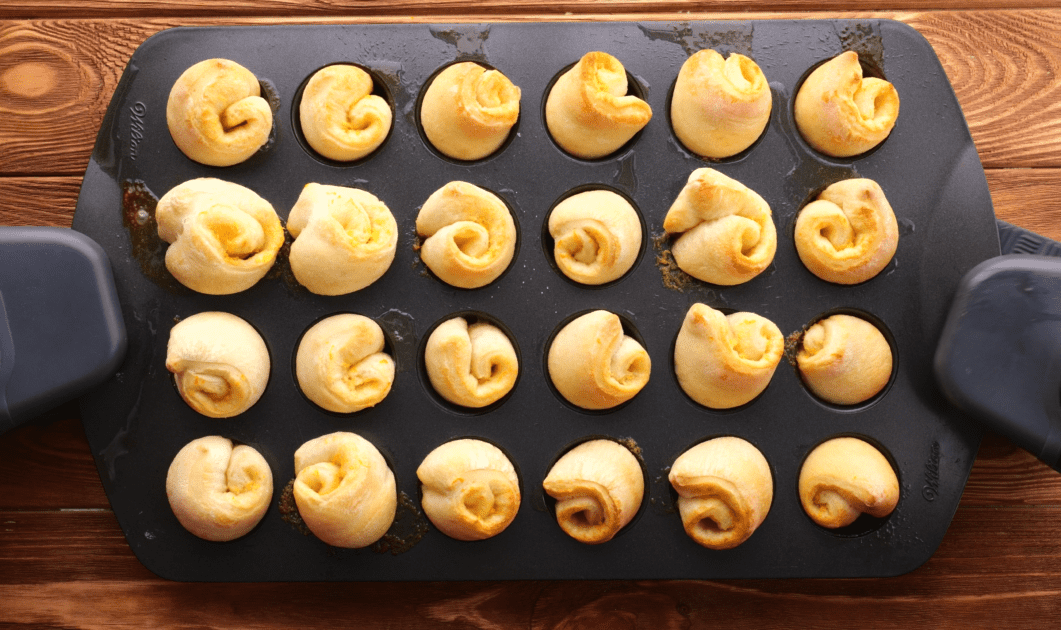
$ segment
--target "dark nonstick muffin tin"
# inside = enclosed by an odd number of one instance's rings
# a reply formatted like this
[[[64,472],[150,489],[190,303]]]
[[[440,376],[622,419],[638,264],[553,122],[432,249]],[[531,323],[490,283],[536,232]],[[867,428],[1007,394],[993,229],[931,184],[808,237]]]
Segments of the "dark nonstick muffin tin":
[[[883,576],[907,572],[931,557],[954,515],[982,433],[945,402],[932,377],[932,358],[951,298],[964,272],[1000,251],[986,180],[955,96],[929,43],[903,23],[872,21],[797,21],[289,26],[175,29],[153,36],[133,54],[107,111],[78,202],[73,227],[101,243],[112,262],[129,338],[126,360],[114,377],[81,400],[85,429],[109,499],[134,553],[150,570],[171,579],[213,581],[315,580],[594,579]],[[274,269],[252,289],[230,296],[202,296],[177,284],[165,269],[152,201],[182,181],[207,175],[246,185],[272,203],[283,220],[308,181],[364,188],[388,204],[399,225],[397,259],[379,282],[350,295],[322,298],[295,283],[283,248]],[[794,368],[783,360],[764,394],[737,410],[713,411],[693,403],[678,386],[672,363],[673,344],[686,312],[697,301],[728,312],[747,310],[768,317],[788,336],[830,312],[864,313],[886,330],[897,364],[887,391],[867,403],[846,409],[821,402],[807,391]],[[778,231],[777,257],[765,273],[743,285],[721,288],[683,277],[669,268],[662,219],[693,169],[711,166],[751,187],[769,202]],[[392,465],[402,499],[395,525],[383,542],[360,551],[332,548],[301,529],[284,486],[293,479],[293,452],[307,440],[337,431],[354,431],[374,443]],[[191,162],[175,146],[166,127],[165,106],[170,87],[187,66],[217,56],[247,66],[261,81],[275,109],[274,135],[263,150],[236,167],[214,168]],[[706,438],[739,435],[764,453],[774,476],[774,499],[768,516],[749,541],[729,551],[707,550],[685,536],[666,475],[680,453]],[[771,83],[774,108],[765,134],[753,147],[732,159],[709,163],[685,151],[669,127],[669,92],[686,57],[706,47],[752,56]],[[183,529],[168,506],[164,483],[169,462],[187,441],[216,434],[256,447],[270,464],[276,482],[272,504],[259,527],[227,544],[202,541]],[[169,332],[177,319],[207,310],[228,310],[260,330],[273,360],[268,387],[259,402],[239,417],[220,421],[202,416],[183,403],[163,362]],[[859,175],[880,183],[901,225],[898,252],[880,276],[854,287],[820,281],[801,264],[791,238],[798,209],[829,183]],[[510,269],[490,286],[474,290],[452,289],[431,275],[418,257],[414,218],[427,196],[451,180],[465,180],[498,193],[515,214],[520,246]],[[510,456],[520,475],[523,502],[512,526],[491,540],[459,543],[434,530],[419,509],[418,464],[436,446],[462,436],[493,442]],[[793,124],[792,98],[808,70],[845,50],[857,50],[867,69],[895,84],[902,108],[892,135],[871,153],[848,160],[820,156],[801,139]],[[541,116],[547,88],[560,71],[594,49],[616,55],[654,112],[650,124],[615,155],[590,162],[567,156],[550,139]],[[584,546],[561,532],[540,485],[551,465],[566,449],[594,435],[622,440],[639,452],[647,482],[642,510],[625,530],[604,545]],[[643,341],[652,359],[652,380],[632,401],[611,412],[583,412],[559,399],[544,373],[548,340],[571,315],[597,309],[613,311]],[[446,159],[427,146],[416,124],[418,98],[428,78],[443,66],[465,59],[499,69],[522,89],[521,116],[511,141],[488,159],[465,163]],[[392,391],[380,405],[350,416],[324,412],[303,397],[294,379],[293,358],[301,334],[320,318],[339,312],[362,313],[381,324],[398,367]],[[554,202],[582,187],[608,187],[632,199],[646,226],[644,251],[626,277],[598,288],[579,286],[560,275],[547,256],[542,227]],[[368,69],[395,111],[393,130],[378,152],[349,166],[315,157],[295,135],[298,89],[315,70],[333,63],[353,63]],[[838,533],[814,525],[800,507],[796,484],[802,460],[818,443],[839,435],[857,435],[880,447],[896,468],[902,492],[896,511],[883,520],[863,519]],[[519,352],[522,372],[510,397],[482,412],[455,408],[432,394],[419,356],[431,327],[457,313],[503,323]]]

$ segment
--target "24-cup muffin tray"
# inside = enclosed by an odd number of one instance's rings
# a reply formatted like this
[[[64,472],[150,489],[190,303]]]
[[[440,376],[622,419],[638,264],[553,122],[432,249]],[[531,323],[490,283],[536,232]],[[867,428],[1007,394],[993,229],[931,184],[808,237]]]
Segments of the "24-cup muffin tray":
[[[132,550],[149,569],[167,578],[198,581],[693,578],[882,576],[907,572],[931,557],[953,517],[982,434],[944,401],[932,377],[932,357],[950,300],[964,271],[1000,252],[984,174],[953,91],[928,42],[901,23],[870,20],[698,22],[285,26],[170,29],[149,39],[132,56],[106,113],[78,203],[73,227],[99,241],[111,258],[129,337],[129,351],[117,375],[81,400],[85,429],[107,493]],[[363,188],[388,204],[401,231],[394,265],[378,282],[351,295],[314,296],[294,281],[283,249],[271,274],[246,292],[225,296],[199,295],[181,286],[165,271],[152,200],[184,180],[213,176],[247,186],[272,203],[283,220],[308,181]],[[672,366],[673,344],[686,312],[697,301],[728,312],[748,310],[772,319],[787,336],[838,310],[864,314],[882,327],[893,346],[897,366],[885,392],[861,406],[839,407],[815,399],[785,360],[761,397],[736,410],[716,411],[697,406],[679,387]],[[394,471],[402,499],[395,525],[382,543],[360,550],[331,548],[300,527],[284,487],[293,479],[293,452],[307,440],[336,431],[357,432],[380,448]],[[709,165],[751,187],[769,202],[778,231],[777,257],[764,273],[742,286],[718,287],[672,273],[662,218],[693,170]],[[774,500],[765,521],[749,540],[733,550],[715,551],[698,546],[683,531],[666,473],[677,455],[704,439],[733,434],[752,442],[768,459],[774,479]],[[165,108],[170,86],[188,66],[214,56],[234,60],[257,75],[276,113],[268,145],[244,163],[223,169],[196,164],[177,150],[166,127]],[[772,116],[761,140],[736,157],[709,163],[683,149],[668,124],[669,92],[686,57],[707,47],[748,55],[760,65],[773,91]],[[227,544],[202,541],[183,529],[169,508],[164,487],[168,465],[183,444],[205,435],[221,435],[256,447],[270,464],[275,482],[273,502],[258,528]],[[201,416],[183,403],[163,363],[168,335],[176,320],[208,309],[236,313],[262,332],[273,364],[266,392],[248,412],[225,421]],[[850,177],[868,177],[880,183],[896,213],[901,230],[897,254],[880,276],[856,286],[832,285],[816,278],[800,263],[791,237],[797,210],[826,185]],[[507,273],[476,291],[451,288],[432,276],[417,256],[416,213],[432,192],[453,179],[467,181],[497,193],[512,209],[519,231],[519,248]],[[458,542],[432,528],[419,507],[418,465],[434,447],[459,437],[476,437],[500,446],[518,468],[523,502],[511,527],[488,541]],[[892,135],[877,149],[852,159],[830,159],[811,150],[794,128],[791,100],[809,70],[845,50],[857,50],[867,72],[891,80],[901,97],[901,111]],[[588,437],[609,437],[637,447],[646,479],[645,501],[633,522],[608,543],[590,547],[563,534],[540,485],[554,460]],[[650,103],[654,118],[632,141],[610,157],[589,161],[569,157],[550,139],[542,117],[548,87],[561,71],[593,49],[608,52],[625,64],[632,90]],[[305,399],[294,378],[293,358],[301,334],[321,317],[342,312],[362,313],[381,324],[398,367],[391,394],[378,406],[352,415],[329,414]],[[651,382],[632,401],[610,412],[582,412],[552,391],[544,366],[549,339],[571,316],[595,309],[614,311],[647,348],[652,360]],[[417,99],[435,71],[464,59],[499,69],[522,89],[521,115],[508,143],[487,159],[464,163],[444,158],[428,145],[417,126]],[[545,220],[555,201],[586,186],[613,189],[633,201],[646,227],[643,250],[627,276],[599,288],[580,286],[562,277],[552,262]],[[801,462],[816,444],[838,435],[857,435],[882,448],[899,476],[902,497],[892,515],[831,532],[814,524],[801,509],[796,486]],[[392,132],[377,153],[352,164],[336,164],[314,154],[298,136],[299,89],[314,71],[332,63],[355,63],[369,71],[395,113]],[[432,392],[420,359],[431,327],[457,313],[497,322],[510,334],[520,357],[521,373],[511,396],[479,412],[450,406]]]

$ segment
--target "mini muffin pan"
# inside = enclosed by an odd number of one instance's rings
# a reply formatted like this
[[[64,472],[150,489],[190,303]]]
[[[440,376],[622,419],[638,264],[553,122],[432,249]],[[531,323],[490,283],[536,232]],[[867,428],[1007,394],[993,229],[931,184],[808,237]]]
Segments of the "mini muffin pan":
[[[114,377],[82,399],[84,425],[106,492],[133,551],[148,568],[166,578],[201,581],[751,578],[895,575],[920,566],[936,550],[956,509],[982,433],[945,402],[932,377],[932,358],[950,301],[964,272],[1000,251],[983,171],[955,96],[929,43],[905,24],[874,20],[225,27],[173,29],[152,37],[132,56],[106,113],[79,199],[73,227],[99,242],[111,259],[129,338],[126,360]],[[308,181],[364,188],[386,202],[398,221],[400,235],[395,263],[376,284],[348,296],[312,295],[293,280],[284,247],[273,270],[252,289],[230,296],[199,295],[181,286],[167,273],[153,215],[154,199],[184,180],[213,176],[247,186],[271,202],[284,220]],[[783,360],[763,395],[736,410],[713,411],[693,403],[679,388],[672,366],[673,343],[689,306],[699,301],[722,310],[759,312],[790,336],[830,312],[863,313],[886,330],[897,364],[886,392],[850,409],[822,403],[807,391],[793,366]],[[775,261],[759,278],[735,287],[712,286],[677,274],[669,262],[662,219],[693,169],[713,166],[760,193],[771,206],[779,237]],[[329,547],[301,528],[284,486],[293,479],[293,452],[311,438],[337,431],[354,431],[377,445],[394,469],[401,498],[397,521],[382,542],[359,551]],[[747,542],[727,552],[704,549],[685,535],[666,475],[681,452],[704,439],[737,435],[753,443],[769,461],[776,487],[770,514]],[[256,73],[275,110],[274,132],[268,144],[245,163],[225,168],[206,167],[187,159],[170,139],[165,114],[168,91],[186,67],[212,57],[232,59]],[[773,111],[763,138],[735,158],[709,163],[684,150],[669,127],[668,95],[685,58],[705,47],[748,55],[760,65],[773,91]],[[164,487],[168,465],[182,445],[204,435],[222,435],[258,448],[272,467],[275,483],[273,503],[257,529],[232,543],[205,542],[184,531],[169,508]],[[200,416],[182,401],[164,364],[167,337],[176,320],[208,309],[232,312],[259,329],[269,349],[273,367],[265,394],[248,412],[226,421]],[[896,257],[878,277],[856,286],[831,285],[813,276],[799,261],[792,239],[796,212],[829,183],[859,175],[878,181],[895,210],[901,231]],[[520,246],[510,269],[489,286],[471,291],[451,288],[431,275],[417,257],[416,212],[431,193],[451,180],[465,180],[497,193],[515,214]],[[488,541],[458,542],[432,528],[420,509],[416,467],[434,447],[459,437],[477,437],[501,447],[519,470],[523,502],[511,527]],[[892,81],[901,97],[901,112],[891,137],[870,153],[850,159],[826,159],[803,142],[793,124],[792,101],[801,80],[813,67],[845,50],[858,51],[867,71]],[[565,155],[549,137],[542,116],[547,88],[562,70],[593,49],[616,55],[655,115],[646,128],[616,154],[591,162]],[[621,440],[639,453],[647,480],[644,503],[636,519],[609,543],[585,546],[561,532],[540,485],[552,463],[569,447],[596,435]],[[349,416],[325,412],[304,398],[295,383],[293,360],[300,335],[319,319],[342,311],[363,314],[381,323],[398,366],[392,392],[379,406]],[[522,89],[521,115],[512,137],[497,154],[476,162],[449,161],[427,146],[417,126],[417,101],[428,78],[449,62],[471,60],[500,70]],[[610,412],[584,412],[561,400],[548,382],[545,357],[550,338],[571,316],[597,308],[617,313],[652,356],[652,380],[633,400]],[[543,223],[556,200],[585,187],[610,187],[633,201],[645,224],[644,251],[628,275],[601,287],[580,286],[561,276],[549,258]],[[858,435],[879,447],[892,462],[902,485],[899,505],[889,517],[830,532],[814,524],[801,510],[796,484],[802,460],[817,444],[839,435]],[[337,62],[366,67],[395,112],[393,129],[379,151],[349,166],[320,159],[297,138],[298,90],[315,70]],[[456,313],[501,323],[521,356],[521,373],[511,396],[482,411],[454,407],[431,393],[420,355],[431,327]]]

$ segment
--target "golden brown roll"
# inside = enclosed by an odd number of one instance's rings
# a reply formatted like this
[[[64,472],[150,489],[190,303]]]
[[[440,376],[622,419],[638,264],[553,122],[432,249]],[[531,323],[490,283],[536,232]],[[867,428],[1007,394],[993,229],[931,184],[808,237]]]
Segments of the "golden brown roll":
[[[594,544],[607,542],[629,523],[640,507],[644,492],[643,472],[635,456],[623,445],[608,439],[598,439],[582,443],[564,454],[553,466],[543,482],[544,490],[556,500],[556,518],[563,531],[580,542]]]
[[[484,158],[495,152],[504,142],[518,119],[521,91],[505,75],[496,70],[489,70],[473,62],[461,62],[449,66],[436,76],[426,90],[421,105],[421,123],[429,141],[438,151],[454,159],[473,160]]]
[[[834,157],[851,157],[866,152],[880,143],[890,134],[899,113],[899,95],[891,83],[874,77],[864,78],[857,52],[846,51],[815,69],[802,84],[795,98],[794,109],[797,127],[805,140],[818,151]]]
[[[619,316],[607,311],[599,310],[582,315],[569,323],[555,336],[549,349],[547,362],[550,379],[561,395],[574,405],[591,410],[612,408],[632,398],[648,383],[651,369],[651,360],[646,350],[634,339],[624,334]]]
[[[272,111],[267,101],[261,97],[259,80],[250,71],[237,63],[226,59],[208,59],[195,64],[184,71],[174,84],[168,98],[166,113],[168,128],[177,147],[190,159],[211,166],[229,166],[245,161],[267,142],[273,124]]]
[[[215,418],[228,418],[244,412],[257,402],[267,385],[271,364],[267,348],[262,338],[252,326],[237,316],[222,312],[202,312],[183,319],[170,330],[165,366],[174,376],[178,391],[187,404],[201,414]]]
[[[619,278],[632,267],[640,250],[642,239],[642,228],[637,212],[627,200],[617,193],[607,190],[589,190],[566,198],[554,207],[548,219],[548,229],[554,241],[554,258],[559,268],[568,277],[581,284],[599,285]]]
[[[512,463],[498,448],[486,442],[473,439],[460,439],[443,444],[430,452],[417,469],[417,475],[423,485],[423,510],[435,526],[446,535],[459,540],[481,540],[495,536],[508,527],[517,514],[521,499],[518,477]]]
[[[712,549],[728,549],[738,546],[749,538],[764,520],[771,506],[773,494],[773,481],[767,460],[755,446],[740,438],[731,436],[717,438],[700,443],[679,456],[672,465],[669,480],[679,496],[678,507],[686,533],[702,546]]]
[[[503,397],[513,388],[519,372],[518,359],[513,345],[504,332],[492,324],[480,322],[469,325],[464,318],[455,317],[437,326],[428,338],[425,349],[425,360],[428,376],[435,391],[449,402],[466,407],[479,408],[492,404]]]
[[[260,280],[271,268],[284,241],[283,228],[272,205],[249,189],[236,184],[212,178],[198,178],[181,183],[166,193],[158,202],[155,215],[160,238],[170,244],[165,255],[166,267],[179,282],[197,292],[214,295],[232,294],[248,289]]]
[[[339,413],[352,413],[376,405],[389,394],[394,378],[395,366],[393,359],[383,351],[385,342],[383,331],[376,322],[364,316],[348,313],[331,316],[312,326],[302,337],[296,355],[296,374],[300,389],[310,400],[327,410]]]
[[[312,148],[324,157],[339,161],[352,161],[365,157],[381,145],[392,127],[392,112],[386,100],[372,93],[373,85],[371,76],[360,67],[344,64],[326,66],[315,73],[306,84],[299,107],[300,122],[304,136]]]
[[[840,284],[855,284],[872,278],[887,266],[896,252],[898,239],[898,227],[894,213],[879,185],[870,179],[849,179],[832,184],[823,191],[816,200],[807,205],[800,211],[795,228],[795,244],[801,260],[810,271],[823,280]]]
[[[619,149],[649,122],[652,116],[651,107],[644,101],[627,93],[628,83],[625,69],[618,59],[604,52],[589,52],[557,80],[547,97],[545,115],[547,128],[553,139],[566,151],[577,157],[588,159],[603,157]]]
[[[890,379],[893,360],[890,345],[877,327],[865,320],[851,315],[837,314],[817,322],[804,333],[800,350],[797,356],[798,367],[805,383],[818,396],[834,404],[851,405],[866,401],[882,390]]]
[[[425,239],[420,249],[421,258],[431,271],[447,284],[462,288],[479,288],[492,282],[505,271],[513,259],[517,237],[514,220],[506,204],[493,193],[463,181],[453,181],[434,192],[419,211],[416,221],[416,228],[419,235]]]
[[[726,409],[743,405],[758,396],[768,385],[784,352],[784,337],[776,325],[768,319],[753,313],[739,312],[726,316],[703,303],[696,303],[687,312],[675,344],[674,358],[675,372],[682,389],[699,404],[716,409]]]
[[[812,451],[803,464],[799,479],[799,494],[804,510],[819,525],[829,528],[837,528],[850,525],[864,512],[880,519],[889,515],[897,505],[900,493],[897,477],[888,460],[873,446],[857,438],[843,437],[824,442]]]
[[[748,57],[735,53],[725,58],[715,50],[705,49],[697,52],[686,60],[679,72],[671,101],[671,123],[677,137],[689,150],[701,156],[716,159],[730,157],[750,147],[762,134],[768,122],[772,106],[772,94],[766,78],[757,64]]]
[[[665,216],[663,227],[669,233],[680,234],[671,247],[676,264],[687,274],[709,283],[726,286],[747,282],[765,270],[773,262],[777,239],[770,207],[762,197],[739,182],[711,168],[701,168],[694,171]]]
[[[362,548],[379,540],[393,523],[397,506],[397,492],[394,476],[387,463],[374,445],[355,433],[337,432],[306,441],[294,454],[295,479],[293,493],[300,516],[309,529],[326,544],[346,548]]]
[[[260,453],[252,447],[244,445],[233,446],[231,440],[216,435],[193,440],[180,450],[169,467],[166,480],[166,491],[171,508],[178,520],[189,532],[203,539],[218,542],[230,541],[246,534],[258,524],[267,511],[273,492],[273,481],[270,467]]]
[[[321,295],[342,295],[365,288],[380,278],[389,268],[394,259],[397,243],[397,224],[388,207],[372,194],[359,189],[311,183],[305,186],[289,216],[287,228],[295,239],[290,248],[290,265],[297,281],[313,293]]]

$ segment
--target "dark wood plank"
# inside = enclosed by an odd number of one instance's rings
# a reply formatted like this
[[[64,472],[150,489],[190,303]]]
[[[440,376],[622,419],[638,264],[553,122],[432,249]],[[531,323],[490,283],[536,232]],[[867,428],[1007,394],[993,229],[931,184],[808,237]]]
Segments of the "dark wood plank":
[[[0,225],[70,227],[72,221],[82,177],[68,176],[70,177],[16,177],[0,178]]]
[[[122,70],[136,46],[153,33],[170,26],[223,23],[251,24],[306,21],[302,18],[149,19],[22,21],[0,23],[0,109],[6,114],[0,117],[0,175],[83,174],[102,117]],[[984,12],[885,13],[879,16],[903,19],[924,34],[937,52],[961,102],[983,162],[988,168],[1061,166],[1061,83],[1053,81],[1054,69],[1061,66],[1061,46],[1054,34],[1061,28],[1061,9]],[[630,15],[555,16],[499,15],[492,19],[597,19],[638,18]],[[830,17],[853,15],[828,13],[782,14],[725,14],[729,18],[778,17]],[[652,14],[653,19],[688,20],[689,14]],[[336,21],[362,22],[382,19],[343,16]],[[440,16],[421,16],[420,21],[437,21]]]

